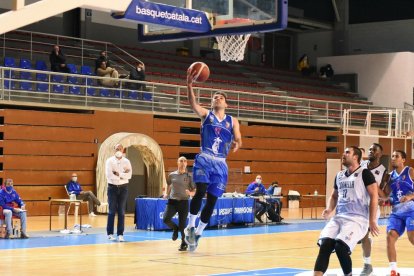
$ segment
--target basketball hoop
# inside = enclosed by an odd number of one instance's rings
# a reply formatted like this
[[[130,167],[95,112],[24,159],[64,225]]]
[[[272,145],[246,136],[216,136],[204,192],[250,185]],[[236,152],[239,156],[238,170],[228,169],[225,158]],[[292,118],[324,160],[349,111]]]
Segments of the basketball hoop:
[[[251,34],[246,34],[234,34],[230,35],[218,36],[216,38],[218,44],[218,48],[220,51],[220,57],[221,61],[225,61],[227,62],[231,60],[238,62],[244,59],[244,55],[246,46]],[[221,20],[216,23],[217,26],[231,24],[234,26],[238,25],[241,26],[246,25],[246,23],[250,23],[251,21],[250,19],[240,18],[235,18],[228,20]]]
[[[220,51],[220,57],[221,61],[225,61],[227,62],[231,60],[238,62],[244,59],[244,54],[246,46],[251,34],[243,34],[241,35],[235,35],[217,36],[216,39],[218,44],[218,48]]]

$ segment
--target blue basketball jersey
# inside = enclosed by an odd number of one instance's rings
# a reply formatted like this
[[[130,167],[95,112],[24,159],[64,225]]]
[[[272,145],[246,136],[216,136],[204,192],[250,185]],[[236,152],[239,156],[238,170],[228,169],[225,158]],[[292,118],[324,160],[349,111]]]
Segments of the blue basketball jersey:
[[[201,126],[201,152],[217,157],[226,158],[229,152],[230,147],[232,142],[234,138],[233,131],[233,127],[232,116],[228,115],[225,115],[224,119],[220,122],[212,111],[209,112]]]
[[[393,170],[390,175],[390,185],[392,193],[391,194],[391,201],[392,205],[396,205],[400,203],[400,198],[405,195],[410,194],[414,192],[414,188],[413,181],[410,176],[409,172],[409,168],[407,165],[402,171],[399,175],[396,171],[397,170]]]

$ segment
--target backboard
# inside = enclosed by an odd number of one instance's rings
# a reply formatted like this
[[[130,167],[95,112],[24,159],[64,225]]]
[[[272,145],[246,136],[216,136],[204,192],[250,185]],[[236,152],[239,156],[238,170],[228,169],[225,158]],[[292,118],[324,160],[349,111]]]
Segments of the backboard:
[[[275,31],[284,29],[287,25],[287,0],[155,0],[148,1],[149,2],[158,3],[180,8],[191,9],[204,12],[208,19],[210,30],[195,32],[158,24],[139,24],[138,29],[138,40],[142,42],[152,42],[182,40],[209,37],[223,36],[229,34],[236,34],[255,33]]]

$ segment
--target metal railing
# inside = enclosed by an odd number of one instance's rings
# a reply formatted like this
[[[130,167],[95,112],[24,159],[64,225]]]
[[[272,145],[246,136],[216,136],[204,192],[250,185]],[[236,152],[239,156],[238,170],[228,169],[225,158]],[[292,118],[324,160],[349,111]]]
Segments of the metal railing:
[[[91,108],[96,107],[174,114],[194,115],[188,103],[186,86],[168,84],[152,82],[143,82],[126,79],[112,79],[103,77],[75,74],[71,74],[6,67],[0,67],[0,99],[4,102],[23,102],[53,104]],[[227,92],[228,112],[241,120],[252,121],[267,121],[290,124],[341,127],[342,115],[345,109],[373,109],[378,110],[383,108],[357,103],[320,100],[312,100],[303,98],[247,92],[240,92],[229,90],[194,87],[197,99],[202,106],[209,108],[211,104],[211,97],[218,90]],[[99,84],[105,79],[114,81],[118,83],[116,87],[106,87]],[[354,122],[363,124],[365,118],[353,118]],[[146,85],[145,89],[140,90],[134,89],[135,85]],[[38,80],[38,75],[43,75],[43,81]]]

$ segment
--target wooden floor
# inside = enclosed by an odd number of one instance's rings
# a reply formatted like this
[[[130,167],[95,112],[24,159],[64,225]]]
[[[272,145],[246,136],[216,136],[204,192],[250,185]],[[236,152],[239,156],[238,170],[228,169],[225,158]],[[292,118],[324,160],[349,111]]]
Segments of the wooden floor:
[[[48,238],[36,237],[36,231],[47,231],[49,222],[48,217],[29,217],[29,232],[33,237],[28,240],[0,240],[0,244],[11,243],[21,243],[21,249],[4,249],[0,250],[2,254],[0,268],[3,275],[108,275],[201,275],[230,273],[240,271],[245,271],[247,275],[253,275],[252,270],[281,267],[294,268],[312,270],[318,250],[316,243],[320,230],[306,230],[308,223],[315,224],[315,222],[308,219],[306,223],[298,223],[298,232],[291,232],[269,233],[275,230],[281,231],[288,226],[280,225],[253,227],[256,233],[243,235],[232,235],[232,230],[208,230],[208,237],[203,237],[196,252],[178,252],[179,241],[174,242],[165,238],[158,238],[160,232],[133,231],[133,215],[127,215],[128,231],[125,235],[127,243],[107,242],[104,228],[106,224],[106,216],[102,215],[92,218],[85,216],[84,223],[91,224],[95,230],[101,230],[101,234],[93,235],[97,240],[96,244],[77,245],[76,240],[86,237],[78,236],[60,236],[60,240],[67,240],[69,244],[57,247],[52,244],[42,247],[36,247],[36,243]],[[372,260],[374,267],[387,267],[388,263],[386,255],[385,226],[381,226],[381,237],[374,238]],[[398,266],[403,267],[414,267],[413,254],[413,247],[405,236],[397,242],[398,258]],[[285,209],[282,215],[287,221],[301,217],[301,211]],[[354,267],[362,267],[361,247],[358,246],[352,256]],[[63,217],[54,216],[53,223],[56,228],[63,227]],[[340,268],[335,254],[331,258],[330,268]],[[148,241],[130,241],[143,234]],[[309,216],[307,209],[304,216]]]

